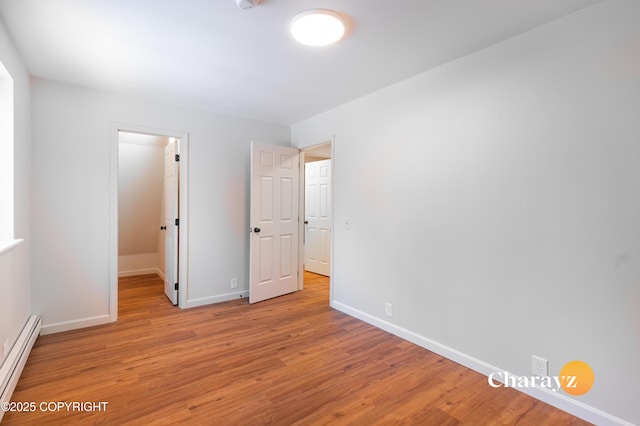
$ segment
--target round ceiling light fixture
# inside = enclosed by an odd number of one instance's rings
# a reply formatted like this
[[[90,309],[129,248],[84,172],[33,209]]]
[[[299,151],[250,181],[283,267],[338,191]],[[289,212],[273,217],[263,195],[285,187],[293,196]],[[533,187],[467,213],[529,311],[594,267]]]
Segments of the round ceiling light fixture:
[[[311,46],[323,46],[335,43],[341,39],[345,33],[345,24],[343,18],[336,12],[325,9],[311,9],[298,14],[290,21],[290,31],[293,37],[298,41],[303,44]]]

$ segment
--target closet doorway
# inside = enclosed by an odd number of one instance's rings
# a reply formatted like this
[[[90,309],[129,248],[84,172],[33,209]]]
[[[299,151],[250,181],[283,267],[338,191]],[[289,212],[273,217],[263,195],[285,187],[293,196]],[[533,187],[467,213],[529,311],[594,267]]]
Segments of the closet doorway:
[[[112,260],[110,299],[110,314],[112,322],[117,318],[118,278],[154,274],[160,277],[168,303],[179,306],[185,290],[180,288],[180,277],[187,277],[181,265],[186,265],[186,174],[186,134],[148,130],[119,126],[114,132],[114,152],[112,156],[115,166],[112,196],[116,207],[112,213],[114,247],[111,254]],[[186,288],[186,281],[181,285]]]
[[[304,265],[305,277],[313,276],[307,273],[317,274],[329,277],[331,269],[332,221],[332,144],[329,142],[304,149],[304,195]]]

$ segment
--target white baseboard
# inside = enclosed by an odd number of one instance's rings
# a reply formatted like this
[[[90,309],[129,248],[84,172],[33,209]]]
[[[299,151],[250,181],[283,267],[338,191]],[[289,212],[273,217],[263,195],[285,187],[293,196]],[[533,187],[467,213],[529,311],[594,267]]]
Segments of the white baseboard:
[[[494,372],[503,372],[505,371],[473,357],[408,330],[337,301],[331,301],[331,307],[415,344],[484,375],[488,376]],[[633,426],[633,424],[562,394],[548,389],[536,388],[513,388],[548,404],[591,423],[601,426],[616,425]]]
[[[43,335],[50,334],[93,326],[106,324],[110,322],[110,318],[109,313],[105,315],[97,316],[62,322],[43,325],[41,333]]]
[[[240,290],[242,291],[233,292],[220,295],[213,296],[202,298],[195,299],[191,299],[187,300],[186,306],[181,306],[181,308],[189,308],[207,305],[217,303],[249,297],[249,290]]]
[[[159,275],[164,281],[164,274],[157,268],[144,268],[146,269],[141,269],[122,271],[118,272],[118,277],[125,277],[142,275],[155,274]]]

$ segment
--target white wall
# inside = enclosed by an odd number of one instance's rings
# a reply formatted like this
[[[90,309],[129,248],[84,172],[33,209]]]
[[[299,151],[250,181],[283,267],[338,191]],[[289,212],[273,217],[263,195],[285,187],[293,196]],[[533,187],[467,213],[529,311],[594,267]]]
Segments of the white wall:
[[[13,146],[14,208],[13,233],[15,238],[24,239],[23,243],[0,255],[0,348],[7,342],[7,347],[11,346],[20,332],[31,312],[31,296],[29,264],[31,241],[30,226],[31,152],[30,129],[30,87],[28,74],[20,58],[5,30],[4,26],[0,21],[0,60],[14,80],[14,141]]]
[[[502,368],[514,374],[531,376],[531,355],[549,359],[551,375],[557,375],[564,364],[578,358],[592,365],[596,382],[589,393],[572,399],[631,422],[640,423],[637,398],[640,393],[640,126],[640,25],[640,3],[629,0],[601,3],[292,126],[292,141],[301,148],[335,137],[334,306],[448,354],[457,354],[466,365]],[[393,304],[393,318],[384,317],[385,301]],[[351,218],[351,230],[342,229],[343,218]],[[553,403],[564,406],[559,397]]]
[[[0,204],[0,241],[12,241],[14,237],[13,221],[14,213],[13,193],[14,185],[14,139],[13,135],[14,121],[13,108],[14,110],[13,79],[0,60],[0,151],[3,155],[0,155],[0,196],[2,200]]]
[[[43,317],[45,332],[103,322],[109,313],[110,172],[111,128],[114,122],[154,128],[189,132],[189,225],[188,302],[192,304],[214,302],[230,293],[230,278],[239,277],[239,292],[248,290],[248,192],[249,154],[251,140],[289,145],[290,127],[233,117],[205,111],[134,99],[113,94],[37,79],[32,82],[33,100],[33,231],[34,245],[33,266],[34,307]]]

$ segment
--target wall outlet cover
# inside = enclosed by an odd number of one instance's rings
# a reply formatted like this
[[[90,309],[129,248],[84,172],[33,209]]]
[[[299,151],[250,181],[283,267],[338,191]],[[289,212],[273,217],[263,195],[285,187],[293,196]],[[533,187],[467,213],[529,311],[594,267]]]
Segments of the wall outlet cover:
[[[535,376],[542,377],[548,377],[548,361],[540,357],[534,355],[532,358],[532,372]]]
[[[392,309],[392,304],[390,303],[385,303],[385,315],[388,317],[392,317],[393,314]]]

